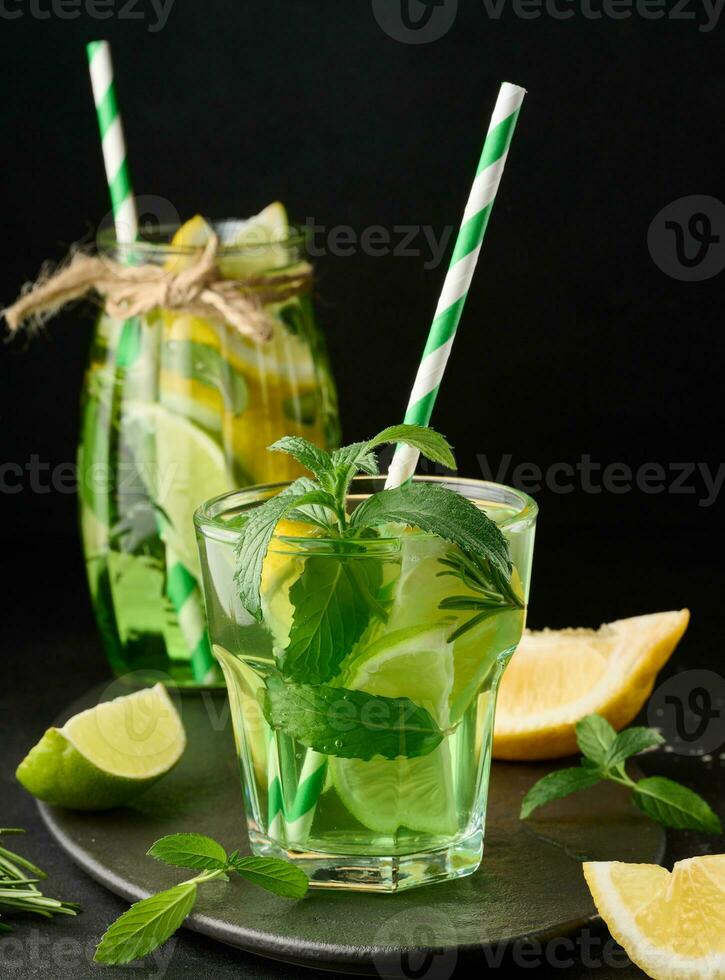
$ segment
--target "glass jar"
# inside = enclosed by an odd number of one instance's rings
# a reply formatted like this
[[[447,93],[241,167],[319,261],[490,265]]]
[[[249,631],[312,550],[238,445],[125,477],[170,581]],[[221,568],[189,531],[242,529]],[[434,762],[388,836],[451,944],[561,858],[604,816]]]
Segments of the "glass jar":
[[[208,645],[200,586],[200,571],[193,524],[194,509],[206,499],[231,489],[261,482],[294,479],[301,471],[288,455],[267,452],[267,447],[284,435],[300,435],[329,450],[340,442],[337,401],[324,341],[315,321],[308,280],[303,292],[265,306],[273,328],[269,342],[251,341],[228,323],[162,308],[122,321],[102,312],[95,328],[82,398],[79,455],[80,522],[92,602],[107,655],[114,672],[144,683],[162,677],[180,686],[221,685],[222,680]],[[271,275],[300,269],[305,259],[305,236],[294,231],[286,240],[265,245],[219,246],[216,264],[224,279],[261,281]],[[199,248],[170,247],[171,228],[153,240],[120,245],[111,237],[100,244],[104,253],[125,264],[152,264],[177,271],[198,259]],[[214,227],[223,242],[225,221]]]

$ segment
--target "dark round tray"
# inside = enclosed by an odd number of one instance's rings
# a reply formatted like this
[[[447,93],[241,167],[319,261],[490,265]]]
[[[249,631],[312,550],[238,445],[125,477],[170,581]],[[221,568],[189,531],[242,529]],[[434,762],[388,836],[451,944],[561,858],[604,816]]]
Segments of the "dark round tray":
[[[281,899],[239,879],[201,887],[196,909],[186,922],[189,928],[259,955],[299,965],[358,974],[412,976],[426,956],[482,959],[525,937],[542,940],[570,933],[595,920],[597,914],[580,870],[583,859],[660,862],[664,851],[664,831],[632,808],[625,790],[607,783],[548,806],[537,818],[521,823],[517,817],[523,793],[553,766],[549,764],[497,764],[493,765],[484,859],[479,871],[468,878],[391,895],[314,890],[300,903]],[[84,870],[115,893],[133,901],[183,880],[185,873],[144,856],[150,845],[164,834],[193,831],[209,834],[228,848],[248,852],[239,775],[225,695],[207,692],[181,696],[180,705],[189,745],[179,766],[130,807],[102,813],[82,813],[39,804],[44,820],[58,843]],[[101,693],[97,688],[69,707],[62,719],[97,702]]]

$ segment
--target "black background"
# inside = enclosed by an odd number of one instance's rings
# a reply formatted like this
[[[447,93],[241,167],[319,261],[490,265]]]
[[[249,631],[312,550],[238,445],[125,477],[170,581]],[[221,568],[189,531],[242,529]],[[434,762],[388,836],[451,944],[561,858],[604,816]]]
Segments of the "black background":
[[[456,21],[439,41],[412,46],[390,37],[376,21],[370,0],[175,1],[165,28],[149,32],[156,19],[148,3],[132,8],[146,19],[38,18],[22,0],[9,0],[3,9],[23,12],[16,20],[0,15],[3,141],[1,302],[9,302],[47,258],[59,259],[70,242],[90,238],[109,208],[83,45],[98,36],[111,40],[135,190],[169,200],[181,217],[247,215],[279,197],[296,219],[332,228],[384,226],[398,242],[397,225],[431,226],[436,236],[459,221],[499,83],[506,78],[528,89],[476,277],[432,422],[455,443],[461,474],[481,476],[478,454],[486,454],[494,473],[507,454],[514,465],[576,464],[585,454],[598,464],[698,463],[716,473],[722,456],[723,275],[691,283],[661,272],[648,252],[647,230],[660,209],[681,197],[702,193],[723,199],[725,81],[721,25],[706,33],[702,9],[689,0],[694,19],[587,18],[576,3],[572,19],[523,19],[507,4],[499,19],[488,16],[482,0],[459,0]],[[721,504],[702,506],[707,490],[693,475],[693,493],[589,492],[576,480],[572,493],[536,492],[541,511],[530,623],[535,626],[591,625],[627,615],[689,605],[694,619],[675,666],[719,666]],[[26,473],[22,492],[0,494],[4,565],[9,573],[5,604],[7,650],[0,666],[8,769],[3,782],[12,787],[11,769],[64,703],[105,674],[84,588],[72,492],[34,493]],[[448,261],[431,269],[426,248],[419,256],[323,255],[318,261],[317,304],[339,386],[345,439],[359,439],[400,418]],[[0,461],[27,465],[34,455],[51,469],[75,460],[78,398],[92,326],[86,310],[62,315],[36,338],[1,345]],[[11,815],[27,825],[34,817],[13,787]]]

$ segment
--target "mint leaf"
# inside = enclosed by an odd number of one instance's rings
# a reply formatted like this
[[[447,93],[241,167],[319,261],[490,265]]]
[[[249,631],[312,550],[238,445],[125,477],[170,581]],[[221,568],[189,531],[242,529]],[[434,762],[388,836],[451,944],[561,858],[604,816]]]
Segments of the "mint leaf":
[[[604,767],[609,768],[615,768],[631,757],[649,748],[663,744],[665,740],[660,733],[654,729],[645,727],[631,727],[618,734],[609,749],[604,761]]]
[[[192,882],[186,882],[136,903],[117,919],[106,932],[96,950],[94,958],[96,962],[110,964],[124,964],[146,955],[166,941],[181,925],[194,906],[196,895],[196,885]]]
[[[286,436],[269,446],[267,451],[274,452],[282,452],[290,455],[304,467],[314,474],[322,487],[329,490],[333,485],[334,469],[330,454],[304,438],[295,436]]]
[[[663,777],[654,776],[642,779],[635,784],[633,791],[633,802],[642,812],[664,825],[673,829],[689,829],[720,836],[723,832],[720,819],[702,797],[678,783]]]
[[[431,428],[409,424],[399,424],[385,429],[366,444],[369,451],[382,444],[401,443],[414,447],[427,459],[451,469],[456,469],[456,462],[450,445],[442,435]]]
[[[249,518],[240,530],[240,539],[236,546],[237,567],[235,578],[242,603],[249,613],[260,621],[262,616],[260,590],[263,563],[277,523],[289,512],[309,503],[334,509],[334,501],[330,495],[321,490],[309,490],[310,481],[303,478],[249,512]]]
[[[356,472],[361,471],[368,475],[378,475],[379,469],[376,455],[371,451],[367,442],[358,442],[339,448],[333,452],[331,459],[338,476],[342,474],[344,470],[350,469],[349,479],[352,479]]]
[[[286,516],[291,520],[296,520],[303,523],[314,524],[323,529],[327,535],[337,533],[336,520],[330,509],[334,504],[334,497],[330,495],[324,506],[315,503],[303,504],[297,509],[291,510]],[[296,485],[301,492],[310,493],[319,492],[319,485],[314,481],[306,477],[301,477],[296,480]]]
[[[201,870],[215,870],[224,868],[227,861],[227,856],[223,847],[213,839],[203,835],[191,833],[182,833],[166,836],[156,841],[148,851],[148,855],[173,866]]]
[[[306,895],[309,887],[309,880],[302,870],[288,862],[280,859],[249,856],[243,857],[236,855],[230,859],[230,869],[239,874],[254,884],[282,897],[300,899]]]
[[[282,674],[288,679],[314,684],[322,683],[331,679],[336,675],[342,661],[362,635],[370,619],[376,594],[382,582],[382,566],[380,561],[369,557],[360,562],[340,557],[311,556],[306,559],[302,574],[289,590],[289,599],[294,609],[289,641],[281,663]]]
[[[563,798],[573,793],[593,786],[600,782],[602,777],[596,770],[582,767],[573,767],[549,773],[536,783],[526,794],[523,799],[520,814],[521,821],[528,818],[534,810],[543,805],[557,799]]]
[[[406,698],[390,698],[336,687],[286,683],[277,675],[268,676],[264,710],[268,723],[310,748],[327,755],[368,760],[377,755],[390,759],[421,756],[430,753],[442,741],[443,733],[427,710]]]
[[[609,751],[616,739],[616,732],[609,722],[599,715],[593,714],[582,718],[576,725],[576,735],[579,748],[583,755],[599,765],[603,765]]]
[[[414,483],[407,486],[385,490],[371,496],[356,508],[351,518],[351,526],[357,530],[393,522],[408,524],[438,535],[456,545],[464,552],[486,558],[507,581],[510,577],[510,565],[507,542],[497,525],[466,498],[451,490],[436,484]]]

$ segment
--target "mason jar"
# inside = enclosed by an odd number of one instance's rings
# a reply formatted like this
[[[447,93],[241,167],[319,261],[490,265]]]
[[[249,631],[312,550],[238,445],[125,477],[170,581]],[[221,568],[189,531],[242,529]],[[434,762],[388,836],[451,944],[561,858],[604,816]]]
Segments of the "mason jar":
[[[219,245],[215,265],[221,278],[249,284],[249,297],[264,296],[258,307],[268,316],[272,334],[268,340],[252,339],[224,320],[199,316],[194,310],[159,308],[123,320],[101,312],[94,332],[82,398],[79,455],[80,522],[91,595],[105,650],[115,673],[143,683],[161,677],[181,686],[213,686],[223,683],[206,636],[193,512],[203,501],[229,490],[254,484],[294,479],[301,471],[289,455],[267,452],[267,447],[284,435],[301,436],[328,450],[340,443],[337,400],[324,340],[315,322],[304,235],[295,229],[283,240],[263,244]],[[101,254],[129,266],[151,265],[177,272],[199,260],[200,247],[169,245],[175,229],[165,229],[152,239],[122,245],[110,234],[101,243]],[[218,222],[213,228],[222,243],[229,222]],[[274,284],[291,280],[298,283],[293,291]]]

